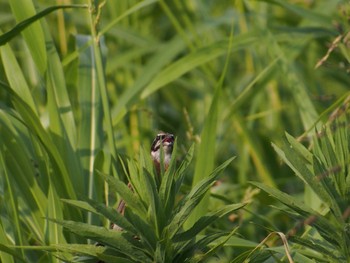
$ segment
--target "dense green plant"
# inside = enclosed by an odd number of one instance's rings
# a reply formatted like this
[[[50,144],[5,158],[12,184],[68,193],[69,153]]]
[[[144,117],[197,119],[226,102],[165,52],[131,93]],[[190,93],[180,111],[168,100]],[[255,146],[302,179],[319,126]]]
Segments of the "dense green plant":
[[[313,262],[312,260],[319,262],[350,262],[350,177],[349,170],[350,152],[348,102],[334,114],[331,121],[314,136],[310,151],[288,133],[281,147],[274,145],[275,150],[283,160],[305,184],[313,201],[305,200],[304,201],[278,190],[259,183],[253,183],[291,209],[283,211],[299,223],[290,231],[288,236],[290,241],[295,244],[293,248],[299,253],[303,255],[303,262]],[[318,205],[315,205],[315,199],[319,200]]]
[[[127,206],[124,217],[113,208],[104,205],[92,200],[82,201],[64,200],[68,203],[105,217],[112,222],[123,228],[123,231],[111,230],[101,227],[79,222],[59,220],[53,220],[76,234],[99,243],[101,246],[91,245],[58,245],[53,247],[60,250],[87,254],[109,262],[197,262],[213,254],[223,244],[210,245],[217,239],[230,233],[215,232],[202,235],[204,229],[220,218],[244,206],[243,204],[235,204],[224,206],[198,219],[196,223],[188,229],[184,228],[184,224],[189,217],[211,187],[222,170],[230,164],[232,158],[214,170],[208,178],[200,182],[188,194],[180,194],[182,199],[178,200],[186,169],[191,161],[193,153],[193,147],[177,169],[176,165],[176,153],[173,154],[172,161],[168,170],[160,175],[156,173],[148,153],[141,149],[138,160],[128,160],[124,170],[126,175],[133,187],[132,192],[126,184],[115,177],[106,175],[102,175],[112,190],[116,191],[126,201]],[[80,262],[84,258],[79,258]],[[232,231],[231,235],[236,231]]]

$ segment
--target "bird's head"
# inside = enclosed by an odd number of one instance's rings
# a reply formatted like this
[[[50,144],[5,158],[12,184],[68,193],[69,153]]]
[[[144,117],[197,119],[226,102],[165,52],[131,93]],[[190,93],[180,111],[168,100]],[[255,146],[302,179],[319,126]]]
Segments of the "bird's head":
[[[159,132],[153,142],[151,146],[151,154],[154,161],[160,163],[161,147],[163,148],[164,154],[164,163],[166,166],[169,165],[170,160],[173,149],[173,147],[175,139],[174,135],[169,133],[163,132]]]

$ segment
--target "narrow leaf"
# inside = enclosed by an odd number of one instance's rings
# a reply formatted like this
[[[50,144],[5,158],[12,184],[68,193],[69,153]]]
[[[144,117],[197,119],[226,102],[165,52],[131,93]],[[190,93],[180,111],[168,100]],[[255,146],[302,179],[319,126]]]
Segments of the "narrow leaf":
[[[183,200],[179,203],[180,208],[174,217],[172,221],[168,226],[170,235],[172,237],[179,231],[187,219],[193,211],[193,210],[203,198],[221,172],[231,163],[234,158],[233,157],[226,161],[214,170],[210,176],[206,178],[199,182]]]
[[[221,218],[226,215],[245,206],[245,204],[231,204],[233,205],[228,205],[218,210],[200,218],[191,228],[183,232],[179,233],[174,236],[174,241],[177,242],[185,241],[189,240],[198,234],[202,231],[212,223],[218,219]]]
[[[71,221],[57,220],[51,220],[61,225],[70,231],[74,233],[83,237],[91,239],[105,245],[110,246],[116,249],[122,253],[128,256],[132,259],[141,262],[150,262],[150,259],[146,255],[139,247],[138,242],[131,236],[127,237],[127,235],[121,231],[108,230],[102,227],[95,226],[83,223]]]
[[[54,11],[58,9],[69,8],[88,8],[88,6],[86,5],[58,5],[56,6],[52,6],[47,8],[33,16],[18,23],[14,28],[0,36],[0,46],[5,44],[20,33],[26,28],[33,23],[41,18]]]

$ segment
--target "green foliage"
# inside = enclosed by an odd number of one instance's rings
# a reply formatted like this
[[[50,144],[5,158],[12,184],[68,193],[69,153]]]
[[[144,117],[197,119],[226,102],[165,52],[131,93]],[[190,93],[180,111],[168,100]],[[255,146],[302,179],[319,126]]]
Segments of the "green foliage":
[[[200,182],[187,194],[182,196],[181,201],[175,201],[174,197],[178,195],[180,188],[176,185],[181,185],[184,178],[184,174],[193,156],[193,146],[178,169],[176,169],[176,145],[175,147],[171,163],[168,170],[161,176],[160,185],[157,186],[157,175],[149,155],[142,149],[138,160],[129,160],[127,167],[129,172],[127,175],[133,188],[133,192],[121,181],[115,177],[108,175],[101,175],[109,185],[113,191],[118,192],[127,205],[124,217],[113,209],[91,200],[84,201],[65,200],[67,203],[104,217],[121,227],[122,231],[108,229],[78,222],[62,220],[52,220],[75,234],[97,242],[106,248],[102,251],[96,248],[90,249],[91,245],[81,246],[76,246],[73,252],[85,254],[96,257],[102,260],[117,258],[123,259],[127,262],[190,262],[194,259],[199,260],[211,255],[208,247],[214,241],[227,233],[214,233],[201,237],[197,236],[214,222],[220,218],[244,206],[244,204],[234,204],[225,206],[216,211],[202,217],[188,230],[184,230],[183,225],[210,188],[219,175],[231,162],[232,158],[228,160],[214,170],[210,176]],[[55,247],[63,251],[72,251],[70,245]],[[76,260],[82,261],[82,258]]]
[[[58,262],[79,253],[113,262],[131,262],[130,255],[120,254],[120,241],[127,239],[129,245],[141,248],[135,258],[172,258],[174,247],[168,242],[175,242],[186,258],[197,261],[206,256],[206,261],[241,262],[278,262],[288,260],[289,252],[295,262],[329,262],[346,260],[348,256],[348,171],[348,130],[328,127],[313,143],[301,143],[293,137],[310,138],[315,130],[320,131],[323,124],[340,116],[333,111],[347,104],[349,95],[349,3],[343,0],[323,1],[243,0],[239,1],[157,0],[99,1],[88,0],[66,1],[42,0],[0,0],[0,262]],[[174,165],[161,180],[153,178],[153,169],[148,159],[147,148],[157,129],[175,133],[179,145],[177,156],[186,158],[180,167]],[[217,183],[211,185],[213,168],[232,157],[237,156],[236,160],[228,165]],[[121,196],[128,201],[128,211],[123,218],[113,210]],[[105,247],[86,245],[86,237],[98,239],[104,234],[110,236]],[[111,219],[124,226],[123,234],[109,231],[106,226]],[[67,231],[57,221],[69,228],[80,227],[83,237]],[[301,233],[294,223],[306,221],[312,224]],[[124,185],[129,179],[139,191],[134,194]],[[231,213],[235,205],[246,203],[244,209]],[[194,244],[205,248],[205,252],[193,251]],[[129,237],[133,234],[143,236],[138,242]],[[277,209],[267,206],[277,199],[283,202],[272,203]],[[246,185],[250,181],[257,181],[254,187]],[[290,168],[280,164],[281,157]],[[265,192],[277,197],[272,200]],[[167,238],[158,244],[162,235]],[[286,130],[286,139],[280,139]],[[136,161],[127,158],[139,156]],[[347,122],[340,117],[338,123]],[[194,160],[189,164],[193,152]]]
[[[286,133],[286,138],[281,148],[274,145],[275,150],[279,155],[305,184],[311,188],[313,192],[321,201],[321,206],[315,210],[305,203],[292,196],[267,186],[260,183],[253,183],[291,209],[286,211],[291,217],[297,219],[309,226],[302,235],[295,233],[300,229],[295,229],[290,234],[290,240],[299,246],[295,246],[297,251],[310,259],[334,262],[348,262],[350,255],[349,208],[350,198],[349,155],[349,148],[350,142],[348,138],[349,130],[348,114],[340,113],[336,120],[330,123],[319,132],[313,141],[312,150],[308,150],[291,136]],[[317,253],[312,255],[309,250]]]

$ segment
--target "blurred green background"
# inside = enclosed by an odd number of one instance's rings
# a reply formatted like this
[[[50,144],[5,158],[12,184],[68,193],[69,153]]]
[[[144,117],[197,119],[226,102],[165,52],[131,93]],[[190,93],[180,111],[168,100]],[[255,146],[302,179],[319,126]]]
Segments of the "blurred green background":
[[[111,167],[117,156],[137,157],[140,145],[148,149],[157,131],[162,130],[176,135],[180,150],[179,159],[193,143],[203,143],[203,131],[216,90],[220,88],[216,117],[207,125],[211,126],[209,137],[213,138],[214,146],[196,149],[207,149],[202,160],[208,160],[214,167],[233,156],[238,156],[213,188],[209,210],[224,204],[248,201],[249,206],[212,226],[212,231],[240,226],[238,231],[241,238],[259,243],[271,231],[287,232],[295,226],[295,220],[270,206],[274,201],[267,195],[254,188],[248,181],[257,181],[289,193],[317,209],[319,205],[318,200],[310,198],[303,184],[276,154],[270,143],[280,144],[285,131],[295,137],[303,136],[303,145],[309,146],[314,128],[319,129],[327,122],[332,111],[341,104],[349,94],[349,27],[350,5],[348,1],[334,0],[239,0],[235,1],[193,0],[98,1],[40,0],[0,0],[0,28],[2,33],[10,31],[19,22],[46,8],[57,5],[94,5],[59,9],[46,15],[23,31],[15,30],[12,40],[1,39],[0,56],[0,80],[10,88],[0,88],[1,112],[1,157],[0,174],[2,243],[22,245],[53,243],[42,217],[53,215],[93,222],[99,222],[73,211],[51,211],[53,205],[61,206],[59,198],[93,197],[102,202],[110,197],[102,181],[94,176],[94,169],[117,174]],[[196,168],[193,164],[185,180],[184,191],[190,188]],[[238,255],[241,250],[228,248],[223,253],[228,259]],[[43,261],[48,255],[22,250],[22,254],[29,258],[41,255]],[[15,222],[16,227],[12,229],[11,222]],[[111,206],[116,199],[110,198]],[[64,238],[58,233],[57,240]]]

